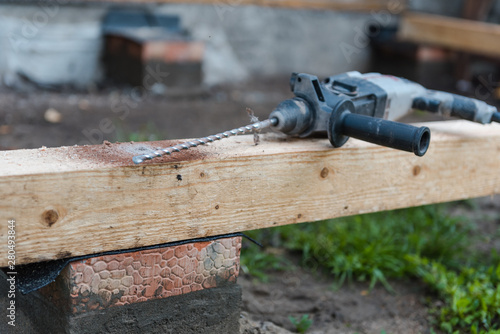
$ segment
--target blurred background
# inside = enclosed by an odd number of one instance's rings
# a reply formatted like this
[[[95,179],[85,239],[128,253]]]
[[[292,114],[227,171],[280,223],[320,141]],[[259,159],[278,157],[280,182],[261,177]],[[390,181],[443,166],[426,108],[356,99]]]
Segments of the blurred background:
[[[467,42],[450,46],[448,42],[419,40],[419,33],[405,34],[405,14],[424,13],[494,23],[500,20],[500,1],[442,0],[405,1],[401,0],[331,0],[287,2],[267,1],[268,7],[253,6],[251,0],[223,0],[204,5],[132,3],[128,0],[114,1],[42,1],[0,2],[0,148],[5,149],[82,144],[98,144],[105,140],[113,141],[184,138],[200,136],[249,123],[244,109],[251,107],[260,118],[265,118],[280,101],[290,96],[288,82],[291,72],[304,72],[323,77],[352,70],[363,72],[373,71],[406,77],[430,88],[452,91],[494,103],[498,95],[499,51],[467,46]],[[442,32],[449,41],[460,41],[463,36],[449,31]]]

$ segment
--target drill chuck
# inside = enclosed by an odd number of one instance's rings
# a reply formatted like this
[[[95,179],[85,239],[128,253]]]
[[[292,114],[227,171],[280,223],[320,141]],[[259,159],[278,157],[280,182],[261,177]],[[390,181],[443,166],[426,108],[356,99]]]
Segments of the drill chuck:
[[[305,131],[311,124],[313,119],[307,102],[300,98],[295,98],[287,100],[280,103],[270,115],[269,119],[277,119],[277,124],[272,126],[272,128],[288,135],[298,135]]]

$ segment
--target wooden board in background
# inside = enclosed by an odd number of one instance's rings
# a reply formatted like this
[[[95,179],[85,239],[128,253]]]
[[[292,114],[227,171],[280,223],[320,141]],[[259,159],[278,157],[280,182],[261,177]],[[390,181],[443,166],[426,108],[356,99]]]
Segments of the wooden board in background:
[[[453,18],[443,16],[409,12],[402,16],[398,32],[398,37],[402,40],[431,45],[439,46],[456,50],[494,57],[500,57],[500,25],[469,20]]]

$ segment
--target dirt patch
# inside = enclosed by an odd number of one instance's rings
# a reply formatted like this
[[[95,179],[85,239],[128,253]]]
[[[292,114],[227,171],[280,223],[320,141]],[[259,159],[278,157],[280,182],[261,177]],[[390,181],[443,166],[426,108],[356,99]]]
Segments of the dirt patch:
[[[370,333],[379,334],[383,331],[390,333],[429,333],[428,310],[424,303],[425,289],[423,285],[417,281],[394,281],[390,282],[396,293],[392,294],[380,285],[369,291],[368,283],[361,283],[357,282],[345,285],[339,290],[333,290],[333,279],[320,274],[313,274],[297,266],[292,272],[270,272],[270,283],[257,282],[245,275],[241,275],[238,280],[243,290],[243,306],[244,314],[241,319],[250,319],[243,322],[241,333],[285,333],[294,332],[295,328],[288,317],[292,316],[299,319],[304,314],[309,315],[314,322],[307,333]],[[281,328],[287,331],[280,332]]]

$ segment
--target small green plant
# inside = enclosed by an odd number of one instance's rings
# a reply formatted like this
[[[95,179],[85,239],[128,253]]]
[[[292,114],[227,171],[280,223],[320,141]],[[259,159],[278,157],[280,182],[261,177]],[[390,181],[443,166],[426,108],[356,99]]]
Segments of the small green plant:
[[[256,245],[252,245],[245,247],[241,253],[240,262],[241,268],[243,272],[252,276],[263,282],[267,282],[269,279],[267,272],[270,270],[284,271],[293,268],[293,264],[285,258],[274,254],[265,249],[263,249]]]
[[[440,329],[447,333],[469,332],[474,334],[493,333],[500,334],[500,264],[494,266],[474,268],[470,267],[464,267],[459,272],[451,271],[441,264],[414,256],[408,256],[406,260],[413,265],[415,274],[423,279],[444,301],[444,306],[435,311]]]
[[[306,332],[310,327],[313,323],[313,321],[309,316],[308,314],[304,314],[300,319],[295,317],[291,316],[288,317],[291,322],[295,327],[297,333],[306,333]]]

